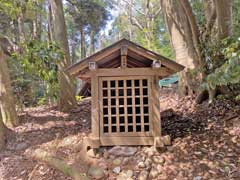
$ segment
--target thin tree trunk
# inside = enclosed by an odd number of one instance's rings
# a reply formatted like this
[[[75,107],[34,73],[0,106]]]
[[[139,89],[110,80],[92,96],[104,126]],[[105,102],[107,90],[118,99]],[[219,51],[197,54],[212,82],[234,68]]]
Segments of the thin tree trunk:
[[[82,43],[80,43],[81,47],[81,58],[85,58],[86,57],[85,50],[85,40],[84,31],[82,27],[80,30],[80,37],[81,35],[80,39],[81,38],[80,42]]]
[[[53,40],[53,26],[52,11],[50,3],[48,6],[48,36],[49,42],[52,42]]]
[[[0,111],[0,152],[5,146],[5,127],[2,119],[1,112],[1,108]],[[0,102],[1,100],[1,95],[0,97]]]
[[[64,53],[64,58],[59,62],[58,67],[59,92],[59,102],[60,110],[65,112],[70,110],[76,105],[75,92],[75,86],[74,86],[72,77],[65,70],[71,63],[67,35],[65,20],[63,11],[63,7],[62,0],[51,0],[50,3],[52,12],[53,28],[53,36],[55,41],[60,45],[61,49]]]
[[[32,22],[32,37],[33,39],[37,39],[38,35],[38,31],[37,28],[38,30],[37,25],[37,18],[35,18]]]
[[[216,8],[217,19],[218,37],[220,40],[225,38],[231,35],[232,35],[233,24],[232,15],[232,0],[215,0]]]
[[[24,19],[22,10],[21,10],[17,18],[18,26],[19,40],[20,44],[21,43],[25,42],[25,38],[24,27]]]
[[[3,123],[8,127],[13,127],[19,124],[15,105],[15,104],[13,96],[10,78],[8,68],[7,61],[7,57],[1,49],[0,47],[0,98],[1,96],[0,103],[0,107]]]
[[[204,3],[204,11],[206,19],[206,28],[205,32],[203,32],[202,36],[202,40],[203,42],[207,40],[207,41],[211,40],[211,38],[207,38],[212,36],[212,30],[216,21],[216,10],[214,0],[205,0]],[[214,34],[213,35],[214,37]]]
[[[94,53],[95,51],[95,46],[94,43],[95,45],[95,41],[94,37],[95,39],[95,34],[93,30],[90,32],[90,55]]]
[[[76,62],[76,45],[77,41],[76,34],[76,29],[74,26],[73,28],[71,36],[73,37],[71,37],[72,41],[71,48],[71,56],[72,64]]]

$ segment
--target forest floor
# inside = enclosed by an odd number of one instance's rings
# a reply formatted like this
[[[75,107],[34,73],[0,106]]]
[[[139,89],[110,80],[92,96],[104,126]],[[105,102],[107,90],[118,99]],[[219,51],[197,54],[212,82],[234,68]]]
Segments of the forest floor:
[[[156,151],[153,147],[118,147],[100,148],[96,155],[90,151],[86,154],[82,146],[82,139],[90,133],[90,99],[86,99],[80,102],[77,108],[68,114],[59,112],[56,107],[52,108],[45,106],[25,109],[20,115],[21,125],[13,129],[14,135],[8,138],[6,150],[0,152],[0,180],[13,180],[17,179],[28,180],[66,180],[71,178],[65,176],[64,174],[41,161],[37,160],[30,155],[33,150],[38,149],[43,149],[56,157],[73,166],[85,173],[91,175],[96,178],[109,179],[165,179],[169,180],[174,179],[178,180],[189,179],[193,180],[214,179],[240,179],[240,104],[229,100],[216,100],[211,106],[206,102],[200,105],[196,105],[190,96],[181,99],[171,90],[162,90],[161,97],[161,110],[163,134],[167,134],[171,136],[172,140],[172,145]]]

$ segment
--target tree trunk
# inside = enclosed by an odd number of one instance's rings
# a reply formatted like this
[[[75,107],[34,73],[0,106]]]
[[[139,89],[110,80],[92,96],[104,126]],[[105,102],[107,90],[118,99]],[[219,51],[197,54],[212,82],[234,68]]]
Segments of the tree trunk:
[[[232,34],[233,23],[232,14],[232,0],[224,1],[226,0],[214,0],[215,5],[216,9],[217,28],[217,34],[218,40],[219,42],[225,38],[230,37]],[[215,97],[217,93],[216,93],[218,89],[217,88],[213,89],[212,90],[209,86],[208,90],[209,94],[209,103],[211,103]]]
[[[90,32],[90,55],[92,55],[95,51],[95,46],[94,43],[95,45],[95,41],[94,37],[95,39],[95,34],[93,30]]]
[[[214,32],[213,33],[213,28],[215,24],[216,20],[216,10],[214,0],[206,0],[202,3],[204,3],[204,11],[206,22],[205,29],[201,36],[202,41],[204,42],[208,42],[212,40],[213,38],[211,37],[215,37],[215,34],[213,34]]]
[[[215,0],[216,8],[217,20],[218,36],[219,40],[223,39],[231,35],[232,35],[233,22],[232,17],[232,0]]]
[[[81,58],[85,58],[86,57],[85,48],[85,40],[84,31],[82,27],[80,30],[80,34],[81,38],[80,36],[81,40],[80,38],[81,52]]]
[[[1,108],[0,111],[0,152],[5,146],[5,127],[2,119],[1,112]],[[0,100],[1,102],[1,98],[0,96]]]
[[[192,71],[199,67],[199,57],[195,47],[196,47],[194,37],[196,40],[195,33],[192,32],[193,28],[190,24],[186,11],[182,5],[180,1],[170,0],[163,0],[161,1],[163,12],[164,12],[165,20],[170,36],[172,45],[175,53],[176,58],[176,62],[185,66],[185,70],[179,73],[180,80],[179,83],[179,94],[182,96],[194,93],[198,84],[195,84],[194,79]],[[200,77],[194,76],[198,78]]]
[[[20,12],[17,18],[18,26],[19,40],[20,44],[21,43],[25,42],[25,38],[24,27],[24,19],[22,10],[20,10]]]
[[[53,37],[55,41],[59,44],[61,49],[64,53],[64,59],[59,62],[58,66],[58,70],[59,90],[59,102],[60,110],[65,112],[70,110],[71,109],[76,105],[75,94],[75,88],[74,86],[72,77],[65,70],[71,63],[69,50],[66,27],[64,15],[63,11],[63,7],[62,0],[50,0],[51,10],[52,10],[53,30]]]
[[[71,58],[72,64],[76,62],[76,49],[77,39],[76,35],[77,37],[76,33],[77,35],[76,29],[74,26],[73,28],[71,36],[73,37],[71,37],[72,41],[71,48]]]
[[[32,22],[32,37],[33,39],[37,39],[38,37],[38,33],[37,22],[37,18],[36,16]]]
[[[50,3],[48,6],[48,36],[49,42],[52,42],[53,40],[53,26],[52,11]]]
[[[0,47],[0,98],[1,96],[0,103],[0,107],[3,123],[8,127],[13,127],[17,125],[18,125],[18,119],[13,96],[10,78],[8,68],[7,61],[7,57],[1,49]]]

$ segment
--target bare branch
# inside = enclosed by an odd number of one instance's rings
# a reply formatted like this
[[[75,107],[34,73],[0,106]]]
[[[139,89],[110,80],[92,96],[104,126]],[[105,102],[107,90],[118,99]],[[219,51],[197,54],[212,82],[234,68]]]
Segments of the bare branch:
[[[153,16],[153,18],[154,18],[159,15],[162,9],[161,6],[156,10],[156,11]]]
[[[132,16],[131,12],[127,12],[129,11],[125,12],[127,11],[123,12],[126,14],[131,24],[137,27],[138,28],[140,29],[138,30],[143,30],[144,28],[144,27],[136,17]]]
[[[139,9],[135,8],[133,3],[132,3],[127,0],[122,0],[126,3],[132,8],[139,13],[145,16],[145,14],[141,11]]]
[[[130,17],[130,23],[135,26],[139,28],[140,30],[144,30],[144,28],[137,19],[136,17]]]

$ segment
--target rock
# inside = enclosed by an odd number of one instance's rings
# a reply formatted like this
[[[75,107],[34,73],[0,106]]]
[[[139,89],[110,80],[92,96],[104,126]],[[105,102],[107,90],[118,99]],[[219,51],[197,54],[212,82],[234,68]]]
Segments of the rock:
[[[128,177],[132,177],[133,175],[133,171],[131,170],[127,170],[126,175]]]
[[[132,170],[126,170],[128,171],[124,171],[119,174],[116,178],[118,179],[116,180],[132,180],[133,172]]]
[[[161,174],[163,170],[163,166],[159,164],[156,166],[156,167],[159,173],[160,174]]]
[[[105,176],[104,171],[103,169],[97,167],[91,166],[93,167],[90,167],[88,171],[88,175],[96,179],[100,179],[104,177]]]
[[[109,168],[108,167],[107,162],[100,162],[99,161],[98,166],[105,170]]]
[[[203,178],[201,176],[197,176],[192,179],[194,180],[201,180]]]
[[[129,161],[129,159],[130,158],[126,157],[124,159],[123,157],[122,165],[127,165]]]
[[[126,177],[125,176],[120,174],[120,176],[119,174],[116,178],[116,180],[126,180]]]
[[[145,168],[146,167],[145,163],[141,161],[141,162],[138,163],[138,168]]]
[[[200,151],[195,151],[194,154],[197,155],[201,155],[203,153]]]
[[[148,175],[149,175],[148,171],[144,170],[142,171],[141,171],[138,177],[138,180],[147,180],[148,179]]]
[[[156,150],[154,146],[147,148],[144,150],[145,155],[146,153],[148,157],[149,157],[153,156],[156,152]]]
[[[118,166],[121,165],[122,161],[120,158],[116,158],[118,159],[114,159],[112,163],[114,166]]]
[[[147,168],[151,168],[152,164],[152,160],[149,158],[148,157],[145,161],[145,164]]]
[[[115,156],[111,155],[109,155],[109,159],[114,160],[115,158]]]
[[[28,144],[24,142],[20,142],[22,143],[18,143],[15,148],[17,150],[23,150],[27,148],[28,146]]]
[[[106,160],[107,159],[109,158],[109,154],[106,150],[103,154],[103,156]]]
[[[171,146],[167,146],[167,151],[172,152],[174,151],[174,148]]]
[[[121,170],[120,166],[118,166],[114,168],[113,171],[114,173],[119,174]]]
[[[152,178],[156,178],[159,174],[158,170],[156,168],[152,168],[149,174],[150,177]]]
[[[171,139],[169,135],[165,135],[167,136],[163,136],[161,139],[163,143],[163,144],[168,146],[171,145]]]
[[[116,178],[116,180],[133,180],[131,177],[129,178],[122,175],[118,175]]]
[[[96,151],[93,149],[91,149],[87,151],[88,158],[89,157],[96,158]]]
[[[118,156],[123,156],[125,157],[132,156],[137,152],[137,148],[136,147],[120,146],[116,146],[112,148],[107,152],[111,155]]]
[[[159,156],[153,156],[152,158],[154,163],[160,164],[164,164],[165,160],[163,157]]]

